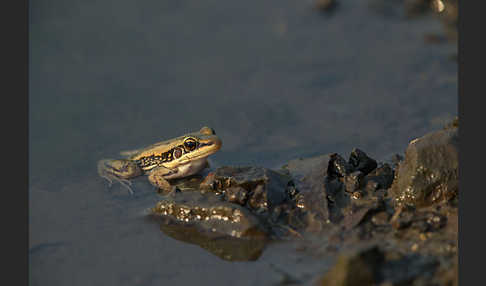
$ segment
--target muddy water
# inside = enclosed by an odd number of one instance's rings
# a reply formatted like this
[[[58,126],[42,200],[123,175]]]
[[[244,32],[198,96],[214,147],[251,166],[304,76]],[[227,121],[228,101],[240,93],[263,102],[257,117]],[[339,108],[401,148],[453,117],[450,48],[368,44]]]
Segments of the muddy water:
[[[119,151],[139,147],[208,125],[214,128],[223,141],[223,149],[211,158],[212,166],[233,165],[256,165],[276,167],[295,157],[337,152],[345,156],[356,146],[380,161],[393,153],[401,153],[410,140],[440,127],[457,113],[457,63],[449,58],[457,52],[455,43],[427,44],[424,39],[425,34],[443,34],[441,23],[431,16],[409,20],[404,17],[399,0],[386,5],[377,0],[361,1],[342,1],[333,14],[325,14],[312,10],[312,1],[144,1],[31,1],[30,47],[30,184],[29,193],[30,215],[30,285],[178,285],[197,284],[270,285],[286,280],[284,273],[308,283],[316,273],[327,268],[330,262],[324,258],[304,255],[291,243],[270,244],[255,262],[227,262],[196,245],[171,238],[145,218],[145,210],[156,203],[158,196],[144,178],[134,180],[135,195],[131,197],[119,184],[110,188],[96,173],[96,161],[102,158],[115,158]]]

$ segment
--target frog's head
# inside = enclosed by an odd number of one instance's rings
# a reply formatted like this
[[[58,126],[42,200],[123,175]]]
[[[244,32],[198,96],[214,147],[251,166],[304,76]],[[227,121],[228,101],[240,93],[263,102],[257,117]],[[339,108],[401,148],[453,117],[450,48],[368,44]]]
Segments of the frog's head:
[[[218,151],[222,147],[222,142],[213,129],[205,126],[197,132],[187,134],[178,138],[179,143],[170,150],[172,153],[172,160],[168,165],[176,166],[176,165],[189,163],[200,159],[205,158],[214,153]]]

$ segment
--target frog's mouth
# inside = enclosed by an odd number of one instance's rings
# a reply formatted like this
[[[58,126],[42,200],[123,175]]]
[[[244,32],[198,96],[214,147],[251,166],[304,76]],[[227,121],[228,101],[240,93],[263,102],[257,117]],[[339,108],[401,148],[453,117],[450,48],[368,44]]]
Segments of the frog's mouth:
[[[215,143],[211,142],[207,142],[209,143],[203,143],[199,145],[199,149],[201,147],[207,146],[211,146]]]

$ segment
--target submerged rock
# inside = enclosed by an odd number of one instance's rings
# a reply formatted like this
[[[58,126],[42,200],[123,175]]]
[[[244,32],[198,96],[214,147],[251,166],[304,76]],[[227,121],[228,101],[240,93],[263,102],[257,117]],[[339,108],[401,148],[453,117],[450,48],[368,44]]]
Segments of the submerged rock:
[[[443,130],[433,132],[412,141],[407,148],[405,155],[405,160],[401,162],[397,171],[397,176],[392,185],[391,192],[397,204],[404,204],[414,206],[426,206],[443,201],[447,201],[455,197],[458,192],[458,128],[452,126]]]

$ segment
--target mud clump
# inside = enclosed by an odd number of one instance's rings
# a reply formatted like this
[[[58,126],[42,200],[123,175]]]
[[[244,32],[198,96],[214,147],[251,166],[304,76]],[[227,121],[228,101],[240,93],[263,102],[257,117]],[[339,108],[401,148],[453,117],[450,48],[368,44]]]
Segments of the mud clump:
[[[292,179],[287,175],[262,167],[240,167],[226,166],[217,169],[208,175],[200,185],[200,189],[204,191],[220,195],[223,200],[245,206],[260,213],[269,212],[286,201],[290,200],[294,194]]]
[[[305,214],[307,226],[306,231],[319,232],[328,228],[331,223],[336,224],[342,223],[343,228],[351,228],[359,223],[362,218],[372,212],[382,209],[383,192],[377,190],[388,188],[393,179],[393,169],[387,164],[378,164],[375,160],[367,156],[365,152],[358,149],[353,149],[347,161],[337,153],[333,153],[309,158],[293,160],[283,167],[294,179],[295,185],[299,193],[297,197],[299,206]]]

